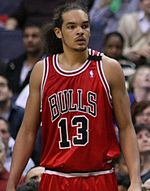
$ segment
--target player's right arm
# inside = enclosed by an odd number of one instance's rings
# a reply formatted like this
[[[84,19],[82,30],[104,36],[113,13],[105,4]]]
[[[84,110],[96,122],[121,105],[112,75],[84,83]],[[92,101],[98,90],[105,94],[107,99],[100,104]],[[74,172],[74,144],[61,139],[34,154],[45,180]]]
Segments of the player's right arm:
[[[35,139],[37,130],[40,125],[40,89],[42,77],[43,69],[43,63],[44,62],[40,61],[35,66],[31,74],[29,86],[29,96],[28,98],[26,107],[23,121],[17,136],[15,145],[13,153],[12,161],[9,179],[8,182],[6,191],[15,191],[23,171],[33,150]]]

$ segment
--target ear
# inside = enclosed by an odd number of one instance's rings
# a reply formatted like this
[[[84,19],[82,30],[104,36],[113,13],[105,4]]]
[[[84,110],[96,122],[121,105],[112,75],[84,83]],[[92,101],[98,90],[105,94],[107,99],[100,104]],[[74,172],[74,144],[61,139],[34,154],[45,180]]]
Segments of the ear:
[[[61,39],[62,38],[62,34],[60,28],[56,27],[54,28],[54,32],[57,37],[57,38]]]

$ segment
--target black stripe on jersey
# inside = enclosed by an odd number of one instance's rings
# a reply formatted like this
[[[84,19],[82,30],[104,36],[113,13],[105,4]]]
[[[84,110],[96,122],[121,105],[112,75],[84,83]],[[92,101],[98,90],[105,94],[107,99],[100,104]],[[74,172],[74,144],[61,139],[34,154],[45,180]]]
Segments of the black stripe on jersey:
[[[104,171],[111,170],[113,167],[113,161],[109,163],[107,168],[105,169],[100,169],[92,171],[93,170],[89,171],[65,171],[51,168],[45,167],[45,170],[56,171],[56,172],[65,173],[88,173],[92,172],[90,173],[95,172]]]
[[[102,56],[100,55],[89,55],[88,58],[88,60],[93,61],[101,61],[102,60]]]

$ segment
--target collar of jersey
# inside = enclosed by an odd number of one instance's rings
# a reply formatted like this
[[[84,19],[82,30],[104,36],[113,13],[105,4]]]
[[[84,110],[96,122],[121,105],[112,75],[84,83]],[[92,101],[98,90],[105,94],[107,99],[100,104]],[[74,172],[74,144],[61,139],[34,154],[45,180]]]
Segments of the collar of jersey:
[[[56,71],[60,74],[66,76],[73,76],[77,75],[81,73],[85,70],[87,70],[85,69],[89,66],[90,62],[88,59],[84,62],[82,66],[75,70],[70,70],[72,71],[65,70],[60,67],[58,61],[58,54],[54,55],[53,56],[53,64]]]

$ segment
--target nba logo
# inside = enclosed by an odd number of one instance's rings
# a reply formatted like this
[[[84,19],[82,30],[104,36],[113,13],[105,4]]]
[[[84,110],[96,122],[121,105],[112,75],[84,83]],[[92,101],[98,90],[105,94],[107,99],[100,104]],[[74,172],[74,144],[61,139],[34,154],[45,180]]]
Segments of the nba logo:
[[[89,73],[91,78],[93,78],[94,74],[92,70],[91,69]]]

